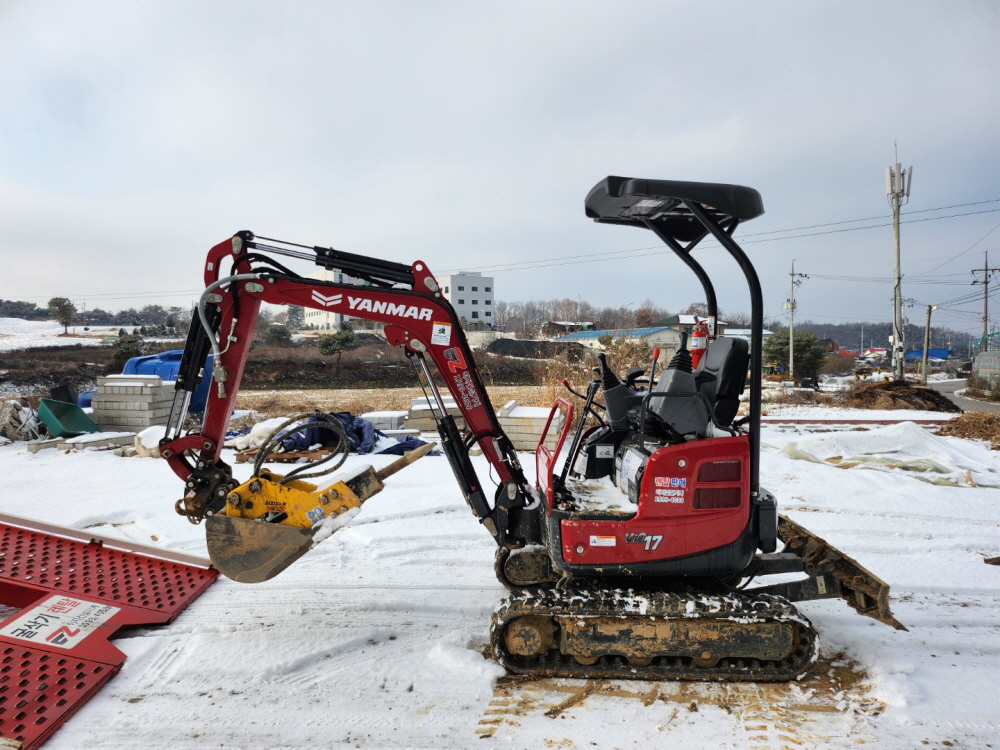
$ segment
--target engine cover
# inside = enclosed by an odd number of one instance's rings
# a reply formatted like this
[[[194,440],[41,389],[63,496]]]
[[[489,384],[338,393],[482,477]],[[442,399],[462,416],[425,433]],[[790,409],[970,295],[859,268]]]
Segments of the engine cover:
[[[627,565],[654,562],[695,555],[731,544],[746,531],[751,516],[749,442],[746,436],[702,440],[657,448],[644,457],[647,445],[637,446],[631,438],[622,445],[615,483],[636,492],[637,510],[634,516],[626,518],[564,518],[560,520],[561,549],[564,561],[571,565]]]

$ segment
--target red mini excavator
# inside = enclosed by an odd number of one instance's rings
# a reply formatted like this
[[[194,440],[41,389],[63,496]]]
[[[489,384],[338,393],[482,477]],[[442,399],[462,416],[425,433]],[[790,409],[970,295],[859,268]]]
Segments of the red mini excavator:
[[[737,226],[764,213],[759,192],[742,186],[608,177],[589,191],[585,214],[597,222],[650,229],[695,273],[705,292],[710,343],[695,367],[684,342],[660,374],[633,369],[620,379],[602,354],[595,378],[578,396],[586,418],[573,420],[574,403],[560,398],[549,415],[564,414],[554,451],[540,443],[535,456],[537,481],[529,483],[509,438],[501,427],[456,314],[424,261],[406,265],[335,250],[268,239],[243,231],[210,249],[204,271],[206,287],[187,341],[161,454],[187,485],[176,509],[195,523],[204,520],[213,561],[226,576],[249,582],[268,579],[309,549],[321,529],[336,530],[382,479],[370,472],[324,487],[303,481],[304,474],[277,475],[257,465],[250,481],[239,483],[221,458],[222,444],[251,343],[260,303],[299,305],[379,322],[389,343],[404,348],[431,395],[442,447],[471,511],[497,543],[495,573],[510,592],[495,609],[490,636],[497,659],[511,672],[541,676],[716,680],[790,680],[802,674],[817,656],[816,631],[790,602],[839,597],[858,612],[902,630],[888,607],[888,586],[844,554],[777,513],[776,499],[759,484],[762,293],[753,265],[732,237]],[[712,237],[731,255],[750,286],[751,341],[716,335],[717,299],[710,278],[691,253],[704,238]],[[182,425],[208,353],[214,353],[213,380],[201,430],[185,434]],[[353,284],[307,279],[284,267],[274,256],[296,257],[362,281]],[[499,483],[494,490],[482,484],[468,454],[478,445]],[[466,422],[463,436],[446,407],[438,384],[450,391]],[[778,573],[804,573],[791,582],[746,586]],[[736,418],[749,373],[748,417]],[[574,422],[578,424],[562,461],[559,455]]]

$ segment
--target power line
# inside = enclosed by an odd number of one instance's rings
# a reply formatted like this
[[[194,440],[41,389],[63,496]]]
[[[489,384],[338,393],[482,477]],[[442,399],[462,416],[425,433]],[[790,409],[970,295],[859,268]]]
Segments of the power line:
[[[942,267],[975,248],[979,244],[992,234],[996,229],[1000,228],[1000,223],[998,223],[983,236],[969,247],[943,263],[918,275],[919,276],[925,276]]]
[[[646,257],[652,254],[665,254],[669,251],[661,246],[654,246],[612,251],[604,251],[592,254],[578,254],[488,266],[462,267],[463,270],[494,272],[524,270],[529,270],[607,260],[614,260],[629,254],[650,250],[658,251],[653,253],[644,253],[630,257]],[[891,222],[886,223],[788,236],[746,240],[741,239],[740,244],[745,245],[816,236],[892,226]],[[986,210],[900,221],[905,224],[919,223],[1000,211],[1000,207]],[[774,231],[798,231],[793,229]],[[718,247],[714,241],[710,246]],[[753,235],[743,235],[748,238]]]
[[[887,223],[877,224],[858,227],[851,227],[830,231],[794,235],[741,242],[741,244],[756,244],[760,242],[782,240],[816,236],[892,226],[891,222]],[[975,215],[1000,211],[1000,208],[993,208],[980,211],[917,219],[901,220],[904,224],[925,222],[943,219]]]
[[[859,276],[837,275],[810,274],[810,278],[837,281],[848,281],[856,283],[894,283],[893,279],[881,276],[869,276],[865,277]],[[969,282],[953,281],[940,281],[923,279],[913,281],[909,277],[905,277],[909,283],[940,286],[967,286]]]
[[[838,221],[805,226],[781,230],[774,230],[742,235],[745,237],[752,237],[785,232],[840,225],[865,221],[878,220],[888,218],[883,215],[858,219]],[[945,210],[951,209],[991,203],[1000,202],[1000,199],[992,199],[976,202],[909,211],[907,215]]]

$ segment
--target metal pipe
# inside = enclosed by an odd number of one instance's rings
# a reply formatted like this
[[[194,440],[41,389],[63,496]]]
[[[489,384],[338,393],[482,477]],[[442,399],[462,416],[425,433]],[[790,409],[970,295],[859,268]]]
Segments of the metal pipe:
[[[175,390],[174,397],[172,402],[171,409],[165,431],[165,440],[168,441],[181,437],[183,424],[188,413],[192,394],[190,391],[182,390]]]
[[[306,260],[315,263],[316,259],[315,252],[308,253],[290,250],[262,243],[258,241],[253,241],[247,245],[253,249],[263,250],[272,253],[289,257]]]
[[[206,308],[207,304],[207,297],[216,289],[225,284],[245,280],[254,280],[263,278],[266,274],[256,273],[241,274],[225,277],[214,282],[206,288],[199,299],[198,308],[199,319],[209,339],[217,365],[222,353],[207,318]]]
[[[442,418],[448,413],[439,390],[432,377],[422,352],[415,352],[416,357],[420,367],[428,384],[440,413],[440,418]]]
[[[717,299],[713,284],[704,269],[689,253],[701,238],[693,241],[684,249],[673,237],[666,233],[655,223],[651,221],[644,221],[645,226],[650,229],[679,256],[682,261],[693,271],[703,287],[706,300],[708,315],[713,321],[710,335],[714,337],[716,333],[716,325],[718,318]]]

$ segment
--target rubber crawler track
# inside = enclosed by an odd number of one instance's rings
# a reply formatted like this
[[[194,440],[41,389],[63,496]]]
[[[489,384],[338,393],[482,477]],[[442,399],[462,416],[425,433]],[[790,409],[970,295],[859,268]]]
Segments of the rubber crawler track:
[[[509,672],[542,677],[719,681],[790,681],[803,674],[817,658],[816,633],[807,619],[784,598],[765,594],[690,595],[659,592],[637,592],[632,590],[578,589],[563,590],[535,587],[514,592],[500,602],[494,611],[491,627],[491,643],[496,658]],[[571,656],[552,649],[542,655],[522,656],[508,653],[503,637],[506,624],[516,618],[531,615],[652,619],[709,618],[728,622],[736,629],[748,622],[794,623],[798,639],[791,653],[780,661],[724,657],[713,667],[701,667],[689,656],[655,656],[647,666],[632,666],[623,656],[603,655],[592,665],[581,665]],[[706,648],[712,651],[715,644],[707,643]]]

